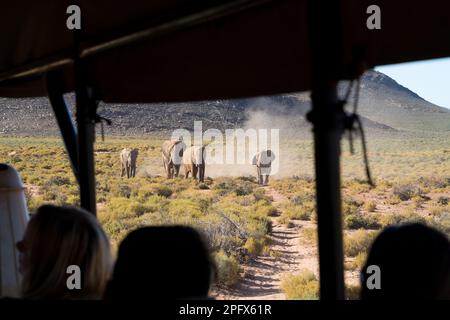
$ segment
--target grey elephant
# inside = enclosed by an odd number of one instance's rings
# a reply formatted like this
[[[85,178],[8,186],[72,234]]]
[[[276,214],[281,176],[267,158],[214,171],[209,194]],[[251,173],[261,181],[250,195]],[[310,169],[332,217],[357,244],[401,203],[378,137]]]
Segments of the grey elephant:
[[[137,149],[128,148],[124,148],[120,153],[121,169],[121,177],[123,177],[126,172],[127,178],[134,177],[135,177],[136,171],[137,158],[139,153]]]
[[[205,168],[205,146],[191,146],[186,149],[183,156],[183,162],[186,180],[192,171],[192,177],[197,180],[197,173],[199,182],[204,182]]]
[[[164,167],[166,173],[168,178],[170,179],[174,177],[178,177],[181,164],[182,164],[183,154],[186,147],[181,138],[177,140],[168,140],[163,142],[162,149],[162,155]]]
[[[264,150],[260,152],[259,152],[253,157],[252,161],[252,165],[256,165],[257,171],[258,183],[261,185],[267,186],[269,182],[269,176],[271,172],[271,167],[272,163],[275,159],[275,154],[270,150]]]

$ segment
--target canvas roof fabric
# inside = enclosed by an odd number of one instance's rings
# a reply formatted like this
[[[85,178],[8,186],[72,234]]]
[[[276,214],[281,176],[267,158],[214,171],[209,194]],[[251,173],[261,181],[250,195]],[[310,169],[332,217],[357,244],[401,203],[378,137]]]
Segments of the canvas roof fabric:
[[[362,56],[367,67],[386,64],[450,56],[450,2],[440,0],[430,0],[425,2],[376,0],[339,0],[340,11],[335,13],[340,17],[340,25],[334,25],[318,16],[309,15],[309,2],[305,0],[163,0],[144,1],[80,0],[82,28],[76,35],[66,27],[67,7],[75,1],[63,0],[19,0],[0,2],[0,96],[21,97],[47,95],[45,75],[49,70],[59,71],[63,92],[74,91],[73,70],[73,57],[78,53],[86,63],[86,78],[98,98],[106,102],[138,102],[185,101],[245,97],[310,90],[311,86],[310,30],[308,30],[308,19],[316,19],[326,28],[336,28],[340,30],[339,48],[335,48],[341,66],[335,76],[340,79],[347,79],[353,76],[350,70],[355,58],[355,52]],[[381,8],[381,30],[370,30],[366,27],[367,7],[374,4]]]

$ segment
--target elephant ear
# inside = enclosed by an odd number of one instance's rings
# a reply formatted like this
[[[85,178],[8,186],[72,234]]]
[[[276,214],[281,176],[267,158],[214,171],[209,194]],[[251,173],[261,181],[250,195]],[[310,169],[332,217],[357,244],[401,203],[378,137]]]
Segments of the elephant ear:
[[[257,155],[255,155],[252,160],[252,165],[257,165]]]

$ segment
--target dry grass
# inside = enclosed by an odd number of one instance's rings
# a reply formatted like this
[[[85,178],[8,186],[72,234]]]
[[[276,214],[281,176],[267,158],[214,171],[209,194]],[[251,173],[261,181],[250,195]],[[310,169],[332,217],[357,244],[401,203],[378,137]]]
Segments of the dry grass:
[[[272,254],[266,238],[271,232],[270,216],[280,215],[278,222],[288,226],[292,220],[316,221],[315,188],[312,167],[312,155],[305,155],[296,163],[289,164],[299,172],[294,176],[270,180],[271,187],[287,197],[287,202],[275,208],[263,190],[259,188],[252,177],[207,177],[203,185],[181,178],[170,180],[164,178],[160,158],[161,138],[150,137],[145,139],[115,138],[96,144],[96,164],[97,194],[99,205],[98,217],[109,236],[114,249],[128,232],[140,226],[177,223],[191,225],[204,233],[223,269],[222,284],[236,283],[240,273],[235,266],[246,259],[262,254]],[[411,137],[400,140],[373,139],[369,141],[370,158],[373,174],[376,179],[376,188],[370,188],[362,179],[364,175],[360,157],[351,156],[345,151],[342,159],[343,176],[343,220],[347,267],[354,270],[360,268],[376,232],[389,225],[414,221],[428,224],[450,234],[450,155],[443,147],[449,139],[437,136],[427,139]],[[78,205],[78,189],[62,144],[58,138],[13,138],[1,137],[0,142],[0,161],[13,165],[20,173],[25,183],[31,187],[27,192],[28,205],[31,212],[44,203]],[[140,149],[137,178],[132,179],[120,178],[119,152],[125,145]],[[301,228],[301,245],[310,246],[317,244],[317,228]],[[294,145],[302,150],[311,150],[311,141],[296,141]]]

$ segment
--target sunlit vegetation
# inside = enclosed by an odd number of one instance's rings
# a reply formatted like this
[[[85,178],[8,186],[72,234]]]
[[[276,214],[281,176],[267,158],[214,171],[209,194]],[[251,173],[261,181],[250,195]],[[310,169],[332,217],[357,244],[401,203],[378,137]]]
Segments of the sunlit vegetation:
[[[287,299],[298,300],[317,300],[319,297],[319,282],[316,276],[312,271],[308,270],[304,270],[297,274],[289,274],[284,277],[281,282],[281,287],[286,296]]]
[[[263,189],[259,188],[251,171],[248,176],[225,177],[213,175],[207,169],[205,182],[200,184],[190,179],[178,178],[169,180],[164,177],[160,152],[161,139],[156,137],[147,139],[117,138],[96,142],[96,165],[98,217],[111,240],[114,250],[130,231],[141,226],[165,224],[183,224],[193,226],[202,232],[213,252],[217,268],[217,284],[227,287],[234,286],[242,276],[243,264],[261,255],[275,256],[279,253],[270,249],[270,237],[273,221],[288,227],[294,227],[296,222],[307,224],[299,229],[301,246],[317,246],[315,189],[311,154],[299,158],[299,165],[289,164],[297,172],[277,177],[270,182],[271,187],[284,196],[286,200],[276,206]],[[344,149],[343,156],[342,221],[344,237],[345,269],[349,271],[359,270],[364,264],[373,239],[384,228],[390,225],[412,222],[426,223],[450,235],[450,152],[443,148],[444,138],[429,140],[416,138],[411,141],[392,140],[390,144],[381,139],[371,140],[369,144],[371,165],[377,186],[371,187],[365,182],[361,155],[351,156]],[[58,138],[0,138],[0,162],[10,163],[19,171],[25,184],[29,210],[33,213],[41,204],[77,205],[79,201],[78,188],[62,144]],[[287,275],[281,283],[286,297],[293,299],[316,299],[318,295],[318,281],[314,273],[305,271],[299,274]],[[125,146],[139,148],[137,177],[130,179],[120,177],[119,151]],[[311,142],[301,140],[294,143],[297,148],[311,152]],[[357,296],[358,287],[347,287],[352,296]]]

